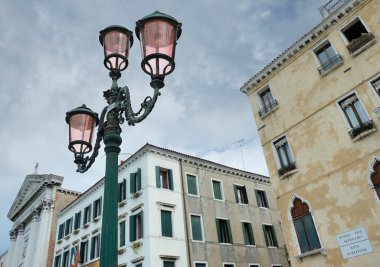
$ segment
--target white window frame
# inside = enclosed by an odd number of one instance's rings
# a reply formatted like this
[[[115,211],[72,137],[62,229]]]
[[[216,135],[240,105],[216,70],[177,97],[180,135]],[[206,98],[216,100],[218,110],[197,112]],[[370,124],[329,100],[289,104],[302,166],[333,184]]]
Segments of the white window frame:
[[[235,193],[235,188],[234,186],[240,187],[244,187],[247,199],[246,198],[247,202],[248,203],[237,202],[237,204],[248,206],[249,204],[247,189],[247,186],[246,185],[233,183],[234,195]]]
[[[360,16],[357,16],[351,20],[342,27],[339,29],[339,33],[345,45],[348,45],[349,43],[346,37],[343,32],[344,31],[351,27],[355,22],[359,20],[367,31],[369,33],[371,33],[368,26],[367,25]]]
[[[240,225],[242,225],[242,223],[250,223],[252,228],[252,232],[254,232],[253,225],[252,221],[244,220],[240,220]],[[255,244],[254,245],[244,244],[244,246],[249,247],[256,247],[256,240],[254,240],[255,242]],[[243,234],[243,243],[244,241],[244,232]],[[253,237],[254,239],[254,234],[253,233]],[[251,263],[249,264],[253,264],[255,263]]]
[[[279,243],[277,237],[276,229],[274,225],[270,223],[262,223],[262,225],[272,226],[274,230],[276,236],[277,242],[278,243]],[[279,248],[280,246],[281,245],[277,244],[279,246],[275,247],[277,246],[267,246],[267,248]],[[264,238],[264,242],[266,246],[265,238],[265,235],[263,231]]]
[[[275,158],[276,163],[278,171],[281,167],[282,168],[281,162],[275,144],[276,143],[281,139],[285,137],[287,143],[292,157],[294,162],[296,162],[294,154],[291,147],[289,143],[289,140],[287,134],[284,134],[274,139],[271,143],[273,152],[274,152]]]
[[[336,101],[336,105],[338,108],[346,126],[348,131],[352,130],[352,128],[350,125],[349,121],[348,121],[344,112],[340,104],[341,101],[351,95],[355,95],[362,106],[364,111],[367,116],[369,120],[373,120],[372,119],[369,115],[366,108],[358,94],[356,90],[352,90],[341,97]]]
[[[256,265],[253,267],[260,267],[260,264],[258,263],[248,263],[248,267],[252,267],[252,265]]]
[[[265,91],[266,91],[268,88],[271,93],[273,100],[276,100],[277,98],[275,96],[271,86],[268,84],[267,84],[261,88],[256,92],[255,97],[256,95],[256,100],[258,104],[258,111],[262,110],[264,107],[263,100],[260,95]],[[273,107],[264,114],[260,116],[262,119],[267,116],[267,115],[271,113],[278,108],[278,103],[277,101],[277,105]]]
[[[334,51],[337,56],[339,54],[334,46],[331,41],[327,38],[325,39],[320,41],[312,50],[312,54],[314,59],[316,63],[318,68],[322,66],[322,65],[316,53],[320,48],[328,43],[330,44]]]
[[[281,264],[271,264],[271,267],[283,267],[283,265]]]
[[[188,196],[196,197],[200,197],[199,186],[199,182],[198,175],[192,173],[186,172],[185,171],[186,183],[186,192]],[[187,175],[195,176],[197,189],[197,195],[191,194],[189,193],[188,188],[187,179]]]
[[[221,217],[216,217],[216,219],[228,221],[230,222],[231,230],[231,237],[232,235],[232,231],[231,220],[229,218]],[[219,239],[217,243],[224,245],[231,245],[232,247],[233,243],[219,243]],[[218,232],[217,234],[217,240],[218,238]],[[226,262],[227,264],[229,263],[227,262]]]
[[[262,191],[264,192],[268,203],[267,202],[268,207],[263,207],[258,205],[260,203],[257,203],[257,206],[259,208],[267,210],[269,209],[269,203],[267,195],[266,190],[263,190],[265,189],[255,187],[254,189],[255,197],[256,199],[256,191]],[[257,199],[256,200],[257,202]]]
[[[234,262],[223,262],[222,265],[223,263],[223,267],[227,266],[226,265],[226,264],[230,264],[231,266],[231,264],[235,267],[236,266]]]
[[[223,184],[222,180],[213,178],[209,179],[211,180],[211,185],[213,196],[212,194],[213,200],[218,201],[225,202],[225,198]],[[220,200],[221,199],[216,199],[215,196],[213,185],[213,181],[215,181],[220,182],[221,190],[222,199]]]
[[[190,226],[191,238],[192,242],[205,243],[205,238],[203,222],[203,218],[202,214],[193,213],[189,213],[189,218]],[[194,216],[196,216],[200,217],[201,225],[202,240],[194,240],[193,237],[192,229],[191,218],[192,214]],[[198,263],[202,263],[204,262],[200,262]]]
[[[193,263],[193,267],[195,267],[197,263],[203,264],[207,265],[205,266],[208,267],[208,262],[206,261],[194,261]]]
[[[160,227],[160,232],[159,236],[162,238],[167,239],[174,239],[175,237],[175,227],[173,221],[174,213],[175,209],[173,208],[176,206],[168,207],[170,206],[165,206],[160,203],[159,205],[159,209]],[[172,231],[172,235],[171,237],[165,236],[162,235],[162,227],[161,220],[162,222],[161,214],[162,216],[161,212],[162,210],[166,211],[170,211],[171,213],[171,219]]]
[[[378,94],[377,93],[375,89],[372,84],[372,82],[378,79],[379,77],[380,79],[380,73],[377,74],[371,78],[368,82],[368,86],[372,92],[378,100],[380,103],[380,95]]]

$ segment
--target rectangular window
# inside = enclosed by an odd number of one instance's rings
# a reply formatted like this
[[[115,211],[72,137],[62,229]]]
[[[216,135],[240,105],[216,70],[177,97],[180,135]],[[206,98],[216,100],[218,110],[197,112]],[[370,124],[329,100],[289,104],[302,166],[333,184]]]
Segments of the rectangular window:
[[[339,100],[339,104],[351,129],[349,132],[351,138],[354,138],[361,133],[367,130],[372,129],[374,125],[372,121],[368,117],[363,107],[356,94],[352,94],[340,101]]]
[[[219,243],[230,243],[232,244],[233,242],[230,224],[229,220],[225,219],[216,219],[216,224],[218,239]]]
[[[248,222],[242,222],[242,227],[243,233],[245,244],[246,245],[255,245],[255,242],[252,228],[252,224]]]
[[[246,204],[248,204],[248,200],[245,186],[234,185],[235,196],[236,200],[237,203]]]
[[[359,18],[356,18],[347,26],[341,30],[342,33],[348,44],[347,47],[348,51],[352,54],[367,44],[374,39],[374,38],[373,34],[369,32]]]
[[[167,189],[174,190],[173,179],[173,173],[171,169],[169,169],[161,168],[160,166],[156,166],[156,186],[159,188],[163,188]]]
[[[89,242],[87,239],[86,241],[82,241],[80,247],[80,261],[82,264],[87,262],[88,260],[88,246]]]
[[[78,229],[82,226],[80,226],[81,216],[81,211],[80,211],[76,213],[75,212],[74,221],[74,230]]]
[[[91,205],[90,205],[86,207],[85,206],[84,213],[83,223],[84,225],[87,224],[91,219]]]
[[[297,235],[300,247],[301,253],[303,253],[317,249],[321,247],[320,244],[318,236],[310,213],[306,213],[306,214],[293,219],[295,228]]]
[[[197,181],[197,177],[193,175],[188,174],[186,175],[187,179],[187,186],[188,194],[193,195],[198,195],[198,188]]]
[[[76,261],[77,253],[78,253],[77,248],[78,247],[74,246],[71,248],[70,264],[70,266],[71,267],[74,265],[72,264],[71,263],[73,263]],[[78,256],[78,261],[79,259],[79,254]]]
[[[59,240],[63,238],[64,232],[64,223],[63,223],[59,225],[58,231],[58,235],[57,239]]]
[[[341,56],[337,54],[336,53],[330,42],[327,42],[316,50],[315,53],[321,65],[319,69],[320,74],[324,74],[326,72],[334,66],[340,63],[342,60]]]
[[[70,262],[69,261],[69,250],[65,251],[63,253],[62,263],[62,267],[69,267]]]
[[[200,263],[198,262],[194,264],[194,267],[207,267],[207,263]]]
[[[135,267],[143,267],[142,263],[138,263],[140,264],[135,265]]]
[[[130,193],[133,194],[141,190],[141,170],[142,169],[138,168],[137,172],[133,173],[130,174]]]
[[[163,263],[163,267],[175,267],[175,262],[173,261],[164,261]]]
[[[279,175],[282,175],[296,168],[295,162],[292,154],[287,140],[285,136],[275,141],[273,144],[276,150],[277,157],[279,161],[280,165],[280,169],[278,171]]]
[[[94,219],[101,215],[101,198],[98,199],[93,202],[93,219]]]
[[[67,220],[66,219],[65,226],[65,236],[69,235],[72,231],[72,218],[71,218]]]
[[[194,240],[199,241],[203,241],[202,221],[201,216],[200,215],[190,215],[191,223],[192,238],[193,242]]]
[[[257,188],[255,191],[257,203],[258,207],[262,207],[269,208],[269,207],[265,191],[261,190],[257,190]]]
[[[172,212],[167,210],[161,210],[161,230],[162,236],[169,237],[173,237],[172,226]]]
[[[222,266],[225,267],[235,267],[235,264],[227,263],[226,263]]]
[[[268,87],[262,91],[258,94],[259,96],[261,109],[259,111],[259,115],[262,116],[266,114],[275,107],[277,106],[277,102],[273,97],[273,96],[269,87]]]
[[[140,211],[139,213],[130,216],[130,242],[134,242],[134,241],[139,239],[143,237],[143,211]]]
[[[372,81],[371,80],[371,84],[374,89],[379,96],[380,96],[380,77],[378,77],[378,78]]]
[[[276,237],[275,230],[273,225],[263,225],[263,230],[266,243],[267,246],[270,247],[278,247],[277,239]]]
[[[223,200],[223,194],[221,182],[216,180],[212,180],[212,185],[213,189],[214,199],[219,200]]]
[[[126,242],[125,237],[126,236],[125,233],[126,223],[127,222],[123,221],[119,223],[119,247],[121,247],[125,245],[125,240]]]
[[[257,264],[249,264],[249,267],[261,267]]]
[[[54,267],[61,267],[61,255],[60,254],[56,256],[55,255],[54,263]]]
[[[119,190],[118,201],[121,202],[125,200],[126,198],[126,179],[122,179],[124,180],[118,184],[119,186]]]
[[[92,260],[99,257],[100,249],[100,235],[96,235],[98,236],[93,236],[91,239],[91,247],[90,256],[90,260]]]

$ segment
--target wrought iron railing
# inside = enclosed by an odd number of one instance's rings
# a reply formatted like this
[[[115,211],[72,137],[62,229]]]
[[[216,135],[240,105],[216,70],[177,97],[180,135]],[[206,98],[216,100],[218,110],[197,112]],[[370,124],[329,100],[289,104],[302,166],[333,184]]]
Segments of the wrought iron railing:
[[[337,54],[328,61],[321,65],[318,69],[319,73],[322,74],[329,70],[330,69],[334,66],[342,62],[344,62],[343,61],[342,57],[338,54]]]
[[[353,128],[349,131],[349,134],[352,139],[356,137],[360,134],[366,131],[370,130],[374,128],[374,124],[372,120],[370,120],[365,122],[364,122]]]
[[[264,107],[263,108],[258,111],[260,112],[258,112],[260,117],[264,116],[266,114],[270,111],[275,107],[278,105],[277,99],[276,101],[274,98],[272,102],[271,100],[268,104],[270,105],[264,105]]]
[[[360,48],[375,38],[373,34],[371,33],[364,33],[358,38],[351,41],[347,46],[347,48],[350,54],[352,54]]]
[[[323,6],[326,11],[330,14],[334,12],[342,6],[352,0],[332,0]]]
[[[281,176],[288,172],[296,169],[296,162],[294,161],[292,162],[291,162],[287,165],[282,167],[278,170],[278,174]]]

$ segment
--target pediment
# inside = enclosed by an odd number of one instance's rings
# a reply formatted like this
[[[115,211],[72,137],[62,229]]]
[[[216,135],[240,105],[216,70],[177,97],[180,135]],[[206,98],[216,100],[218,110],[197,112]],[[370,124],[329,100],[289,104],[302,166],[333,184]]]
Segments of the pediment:
[[[31,175],[27,175],[14,201],[8,214],[8,218],[13,221],[16,215],[20,214],[20,211],[37,197],[41,194],[46,185],[61,185],[64,177],[48,174],[50,175],[42,174],[33,174]]]

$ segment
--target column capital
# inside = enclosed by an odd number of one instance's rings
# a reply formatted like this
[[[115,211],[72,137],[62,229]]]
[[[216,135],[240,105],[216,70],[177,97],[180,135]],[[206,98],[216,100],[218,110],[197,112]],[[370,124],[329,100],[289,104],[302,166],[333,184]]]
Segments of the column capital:
[[[11,242],[12,241],[16,240],[17,236],[17,234],[16,230],[13,230],[9,231],[9,233]]]
[[[51,210],[53,207],[53,201],[51,200],[45,199],[41,201],[41,205],[42,211],[47,210]]]
[[[40,211],[41,210],[35,209],[31,212],[32,222],[38,221],[40,217]]]
[[[16,229],[17,233],[17,235],[22,235],[24,232],[25,228],[25,224],[22,223],[18,225]]]

